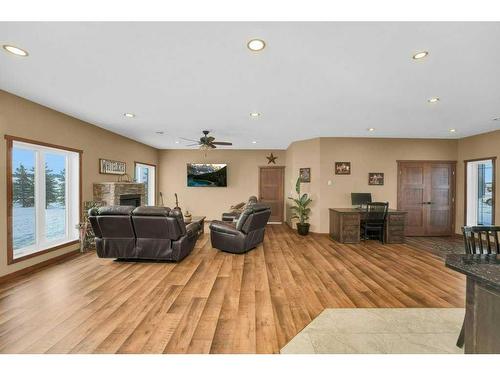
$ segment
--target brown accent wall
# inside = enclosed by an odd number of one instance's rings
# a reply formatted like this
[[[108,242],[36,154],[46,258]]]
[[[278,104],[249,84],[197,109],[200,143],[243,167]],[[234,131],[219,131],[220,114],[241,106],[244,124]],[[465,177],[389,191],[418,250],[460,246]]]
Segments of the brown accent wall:
[[[460,234],[461,228],[464,224],[464,205],[465,181],[464,160],[478,159],[492,157],[497,157],[496,166],[496,177],[495,186],[496,190],[495,215],[496,224],[498,224],[500,219],[500,197],[499,193],[500,179],[500,168],[499,164],[500,154],[500,130],[492,132],[486,133],[458,140],[457,173],[457,190],[456,223],[456,232]]]
[[[127,162],[127,171],[133,179],[135,160],[157,164],[158,160],[158,150],[53,110],[0,90],[0,166],[0,197],[0,261],[0,276],[14,272],[76,249],[75,245],[61,249],[11,265],[7,266],[6,237],[6,176],[5,172],[6,154],[6,142],[3,137],[6,134],[83,150],[82,187],[83,200],[92,200],[92,182],[117,181],[117,176],[99,174],[98,165],[99,158],[107,158]]]
[[[258,167],[268,165],[266,157],[271,152],[278,157],[275,165],[285,165],[285,150],[213,150],[205,152],[198,150],[161,150],[159,160],[160,177],[159,182],[159,189],[163,194],[165,206],[175,207],[174,193],[178,193],[179,205],[183,210],[188,210],[194,215],[206,215],[208,220],[221,219],[221,214],[228,211],[229,207],[239,202],[246,201],[250,195],[258,196]],[[228,163],[228,187],[187,187],[187,163]]]

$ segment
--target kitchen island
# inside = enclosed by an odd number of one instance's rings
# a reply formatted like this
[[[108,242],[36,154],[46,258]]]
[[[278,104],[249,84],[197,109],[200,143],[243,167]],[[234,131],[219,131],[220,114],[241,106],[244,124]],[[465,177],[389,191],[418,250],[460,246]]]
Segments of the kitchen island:
[[[493,353],[500,354],[500,255],[493,254],[489,255],[478,255],[450,254],[446,256],[446,266],[467,276],[466,288],[465,338],[465,354],[480,353]]]

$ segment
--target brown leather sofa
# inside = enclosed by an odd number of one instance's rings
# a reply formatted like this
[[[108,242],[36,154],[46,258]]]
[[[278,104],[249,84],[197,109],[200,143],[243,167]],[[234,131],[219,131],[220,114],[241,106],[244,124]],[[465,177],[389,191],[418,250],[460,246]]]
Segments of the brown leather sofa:
[[[210,225],[212,246],[223,251],[233,253],[244,253],[258,246],[263,240],[265,232],[265,227],[269,219],[271,212],[269,206],[257,203],[250,206],[244,210],[236,222],[218,221],[213,221]]]
[[[100,208],[94,208],[89,211],[89,219],[96,237],[96,248],[98,256],[102,258],[139,259],[180,261],[192,251],[198,238],[199,228],[199,223],[184,224],[182,213],[178,210],[162,207],[144,206],[136,208],[132,206],[105,206]]]

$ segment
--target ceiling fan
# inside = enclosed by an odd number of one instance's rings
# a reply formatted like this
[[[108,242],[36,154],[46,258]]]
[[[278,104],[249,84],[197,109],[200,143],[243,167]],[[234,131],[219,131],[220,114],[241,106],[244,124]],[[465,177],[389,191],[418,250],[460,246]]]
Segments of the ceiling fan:
[[[209,131],[208,130],[204,130],[203,132],[204,136],[203,136],[198,140],[200,141],[184,138],[180,138],[187,141],[194,142],[194,143],[186,145],[187,146],[199,146],[200,149],[204,150],[211,149],[215,149],[217,145],[222,146],[230,146],[233,144],[230,142],[216,142],[214,137],[208,135]]]

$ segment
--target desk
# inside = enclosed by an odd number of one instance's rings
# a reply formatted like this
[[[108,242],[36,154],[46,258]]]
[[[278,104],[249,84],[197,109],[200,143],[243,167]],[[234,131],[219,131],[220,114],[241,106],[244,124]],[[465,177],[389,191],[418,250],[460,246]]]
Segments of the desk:
[[[360,221],[365,212],[354,208],[329,208],[330,222],[330,226],[329,233],[331,238],[342,243],[360,243]],[[392,209],[388,209],[384,238],[385,243],[404,243],[404,236],[406,217],[406,212]]]

